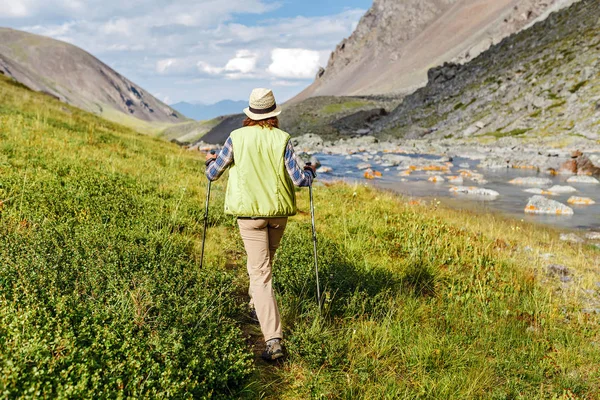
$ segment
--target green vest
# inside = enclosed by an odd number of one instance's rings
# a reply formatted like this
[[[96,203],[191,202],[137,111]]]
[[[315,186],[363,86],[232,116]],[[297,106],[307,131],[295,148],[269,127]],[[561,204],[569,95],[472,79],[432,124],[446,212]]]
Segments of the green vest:
[[[294,186],[285,166],[285,150],[290,137],[286,132],[278,129],[271,129],[255,126],[241,128],[230,134],[233,143],[234,161],[230,168],[228,185],[225,202],[225,213],[241,217],[284,217],[296,214],[296,202]]]

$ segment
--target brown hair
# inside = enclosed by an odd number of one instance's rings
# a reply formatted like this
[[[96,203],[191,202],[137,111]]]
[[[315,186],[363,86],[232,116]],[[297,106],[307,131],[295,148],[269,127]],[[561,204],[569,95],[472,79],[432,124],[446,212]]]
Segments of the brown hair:
[[[243,126],[245,127],[256,126],[260,126],[264,128],[272,129],[275,128],[279,128],[279,122],[277,117],[272,117],[267,119],[259,120],[254,120],[250,118],[247,117],[243,122]]]

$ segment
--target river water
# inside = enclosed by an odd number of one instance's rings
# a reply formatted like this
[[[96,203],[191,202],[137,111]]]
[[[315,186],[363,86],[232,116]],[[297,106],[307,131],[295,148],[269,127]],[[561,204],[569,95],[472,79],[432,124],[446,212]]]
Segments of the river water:
[[[458,170],[465,169],[463,164],[469,164],[469,169],[483,174],[488,183],[484,184],[476,184],[465,179],[464,186],[474,186],[494,190],[500,193],[499,197],[492,198],[450,193],[449,188],[454,185],[447,182],[441,183],[432,183],[427,180],[430,176],[425,172],[414,172],[408,177],[398,176],[399,171],[393,166],[387,171],[375,161],[368,161],[374,170],[383,172],[381,178],[369,181],[364,178],[364,171],[358,170],[357,165],[363,161],[355,157],[349,159],[340,155],[316,154],[322,165],[332,167],[333,172],[320,175],[320,179],[342,179],[348,181],[368,182],[385,189],[391,190],[410,197],[423,198],[436,198],[453,207],[482,211],[500,212],[506,215],[532,222],[552,225],[557,227],[571,229],[596,230],[600,229],[600,184],[577,184],[565,183],[569,176],[551,176],[532,170],[508,169],[477,169],[478,161],[459,157],[454,159],[450,173],[439,173],[444,176],[459,175]],[[529,177],[531,176],[553,179],[553,184],[573,186],[578,192],[547,197],[567,205],[575,210],[573,216],[535,215],[523,213],[528,200],[533,194],[523,192],[531,186],[520,186],[507,183],[517,177]],[[572,196],[589,197],[598,203],[587,206],[579,206],[567,204],[567,199]],[[439,156],[416,154],[401,154],[416,158],[427,158],[438,161]],[[407,179],[406,183],[400,180]]]

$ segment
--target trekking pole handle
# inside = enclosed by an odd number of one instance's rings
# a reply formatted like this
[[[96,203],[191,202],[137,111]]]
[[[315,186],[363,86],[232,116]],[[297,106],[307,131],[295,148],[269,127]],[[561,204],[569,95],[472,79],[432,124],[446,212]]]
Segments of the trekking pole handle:
[[[317,175],[316,174],[315,167],[313,167],[311,162],[306,162],[305,165],[304,170],[308,170],[312,172],[313,178]]]

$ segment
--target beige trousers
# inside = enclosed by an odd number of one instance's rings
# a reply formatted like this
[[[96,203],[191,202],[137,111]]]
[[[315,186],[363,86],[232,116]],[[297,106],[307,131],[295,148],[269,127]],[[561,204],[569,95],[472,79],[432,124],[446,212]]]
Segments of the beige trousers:
[[[287,223],[287,218],[278,218],[238,219],[238,224],[247,254],[247,268],[250,282],[249,287],[250,303],[254,306],[265,341],[277,338],[283,338],[279,311],[272,287],[272,264],[275,253],[279,245]]]

